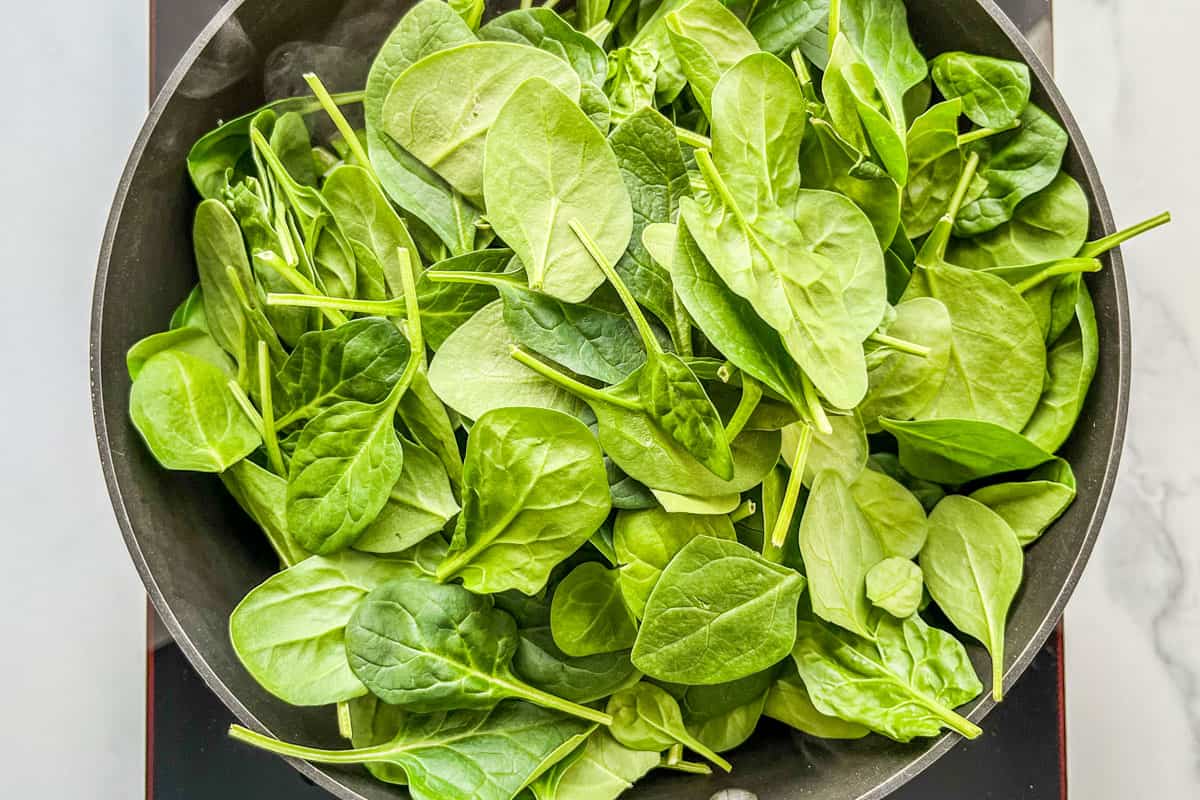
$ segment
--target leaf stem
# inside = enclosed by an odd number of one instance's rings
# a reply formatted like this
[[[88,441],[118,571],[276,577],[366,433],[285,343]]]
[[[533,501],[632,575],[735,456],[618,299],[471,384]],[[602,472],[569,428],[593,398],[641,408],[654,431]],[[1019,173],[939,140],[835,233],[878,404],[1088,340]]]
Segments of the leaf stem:
[[[290,293],[267,293],[267,306],[290,306],[340,310],[377,316],[392,317],[402,315],[405,310],[404,300],[397,298],[382,300],[363,300],[322,295],[294,294]]]
[[[679,141],[692,147],[698,149],[710,150],[712,146],[712,139],[680,126],[675,126],[676,135]]]
[[[227,387],[242,410],[253,424],[261,437],[264,433],[263,419],[242,387],[236,380],[230,379],[227,383]]]
[[[1065,275],[1099,271],[1103,268],[1101,262],[1095,258],[1069,258],[1047,262],[1039,272],[1013,285],[1013,289],[1022,294],[1054,277]]]
[[[1002,702],[1004,697],[1003,680],[1003,649],[1002,644],[997,655],[991,655],[992,665],[992,675],[993,685],[992,689],[993,699],[997,702]]]
[[[791,526],[803,480],[803,475],[808,454],[813,436],[812,426],[802,424],[800,436],[792,461],[792,468],[774,527],[771,533],[771,545],[781,551]]]
[[[940,719],[950,728],[968,739],[978,738],[982,733],[982,729],[970,721],[948,708],[934,701],[921,697],[921,704],[928,710]]]
[[[272,251],[256,251],[252,256],[255,262],[265,265],[281,276],[302,294],[313,296],[321,296],[320,292],[314,284],[294,267]],[[321,312],[335,328],[349,321],[340,311],[330,308],[320,308]]]
[[[391,743],[366,748],[343,750],[328,750],[303,746],[285,742],[270,736],[256,732],[236,724],[229,727],[229,736],[236,740],[282,756],[323,763],[340,764],[355,764],[381,760],[401,750]]]
[[[513,681],[497,678],[498,683],[510,692],[513,697],[519,698],[543,707],[555,710],[605,726],[610,726],[614,719],[607,713],[572,702],[518,681]]]
[[[286,472],[278,442],[274,414],[268,345],[260,338],[257,342],[257,365],[260,402],[262,409],[262,434],[269,464],[276,475],[285,476]]]
[[[931,348],[923,345],[918,344],[877,332],[873,332],[868,338],[872,342],[879,344],[894,350],[923,358],[927,358],[931,352]]]
[[[730,443],[739,435],[758,406],[763,394],[761,384],[744,372],[741,374],[742,390],[738,404],[733,415],[725,428],[726,437]]]
[[[1170,212],[1163,212],[1155,216],[1115,233],[1085,244],[1078,254],[1080,258],[1096,257],[1143,233],[1170,222],[1171,218]]]
[[[669,746],[665,759],[665,763],[668,765],[672,765],[679,762],[682,758],[683,750],[683,745],[677,742]]]
[[[946,212],[938,221],[917,254],[916,263],[921,266],[934,266],[944,263],[946,250],[955,221],[979,163],[979,153],[972,152],[968,157]]]
[[[727,760],[705,745],[698,739],[685,731],[677,731],[671,734],[688,748],[715,764],[726,772],[732,772],[732,765]],[[675,766],[688,762],[679,761]]]
[[[521,287],[525,283],[514,277],[507,277],[501,274],[468,271],[430,270],[423,272],[423,278],[436,283],[453,283],[483,285],[501,288],[508,286]]]
[[[801,87],[802,93],[808,102],[817,102],[817,97],[813,87],[811,73],[800,50],[797,48],[791,51],[790,58],[796,75]]]
[[[1018,118],[1006,125],[997,127],[985,128],[979,128],[957,136],[957,144],[960,149],[970,143],[984,139],[997,134],[1007,132],[1018,128],[1021,124],[1021,120]]]
[[[739,522],[752,516],[757,513],[757,505],[752,499],[748,499],[743,502],[728,515],[732,523]]]
[[[637,403],[617,397],[587,385],[557,371],[515,345],[510,352],[511,357],[561,388],[590,403],[605,403],[636,412],[642,412],[642,407]]]
[[[828,51],[831,59],[833,52],[835,43],[840,27],[840,0],[830,0],[829,5],[828,36]]]
[[[353,732],[352,719],[348,702],[339,702],[336,707],[339,733],[342,737],[348,740],[352,740],[353,736]]]
[[[571,229],[599,268],[614,287],[637,327],[647,353],[659,353],[663,352],[644,314],[630,291],[613,267],[600,251],[598,246],[587,231],[575,219],[569,222]]]
[[[671,333],[673,342],[679,355],[683,357],[689,357],[693,355],[692,331],[692,321],[677,292],[673,292],[673,304],[672,308],[674,317]]]
[[[807,413],[817,431],[826,435],[831,434],[833,430],[831,425],[814,386],[806,373],[801,372],[801,387]]]
[[[603,18],[597,22],[585,31],[585,36],[591,39],[598,45],[603,46],[604,41],[612,30],[614,26],[612,22]]]
[[[686,761],[682,760],[672,761],[668,759],[660,760],[659,767],[691,774],[706,775],[712,774],[711,768],[704,764]]]
[[[418,356],[419,368],[423,371],[427,369],[425,346],[416,283],[416,277],[410,252],[405,247],[397,247],[397,258],[399,263],[402,289],[404,295],[405,319],[405,326],[413,353]]]
[[[374,183],[379,184],[379,180],[364,148],[355,131],[338,107],[320,79],[314,72],[304,73],[303,77],[345,141],[362,168],[370,175]]]

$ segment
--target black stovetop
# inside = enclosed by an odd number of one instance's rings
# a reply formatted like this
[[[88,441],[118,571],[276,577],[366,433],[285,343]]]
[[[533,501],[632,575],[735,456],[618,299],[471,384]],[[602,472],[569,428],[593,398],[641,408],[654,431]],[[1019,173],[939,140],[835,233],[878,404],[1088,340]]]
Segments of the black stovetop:
[[[151,625],[148,673],[147,722],[147,800],[225,800],[232,797],[260,800],[328,800],[329,794],[311,783],[279,758],[251,750],[228,739],[225,731],[234,717],[205,685],[175,645]],[[894,800],[1066,800],[1062,651],[1062,631],[1054,635],[1001,705],[987,717],[984,737],[958,746],[890,798]],[[224,0],[151,0],[151,91],[155,94],[195,35]],[[1042,50],[1048,63],[1050,0],[998,0],[1000,4]]]

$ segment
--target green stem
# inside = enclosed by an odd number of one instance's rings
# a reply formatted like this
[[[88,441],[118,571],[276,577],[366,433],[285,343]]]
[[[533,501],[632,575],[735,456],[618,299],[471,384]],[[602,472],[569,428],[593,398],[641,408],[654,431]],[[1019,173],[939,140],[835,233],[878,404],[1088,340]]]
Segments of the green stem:
[[[386,300],[364,300],[317,295],[282,293],[268,293],[267,298],[267,306],[289,306],[339,310],[378,316],[392,317],[404,314],[405,310],[404,300],[397,298]]]
[[[665,758],[666,764],[671,765],[677,763],[682,759],[683,751],[683,745],[677,742],[671,745],[668,749]]]
[[[424,278],[434,283],[448,283],[471,284],[492,286],[499,289],[508,286],[523,287],[525,283],[517,278],[501,274],[466,271],[458,271],[436,270],[431,269],[422,274]]]
[[[520,10],[527,10],[533,7],[533,0],[520,0]]]
[[[227,387],[240,407],[249,419],[261,437],[264,433],[263,420],[244,390],[236,380],[230,379],[227,383]]]
[[[747,374],[744,371],[741,375],[742,390],[738,405],[733,415],[725,428],[726,437],[730,443],[740,434],[761,400],[763,393],[761,385]]]
[[[673,296],[673,305],[674,319],[671,333],[674,344],[679,355],[683,357],[689,357],[693,355],[692,333],[692,321],[677,292]]]
[[[712,139],[682,127],[676,126],[675,131],[679,141],[694,148],[699,149],[711,150],[712,144]]]
[[[800,50],[798,48],[791,51],[790,58],[798,80],[801,86],[802,93],[809,102],[816,102],[817,98],[812,81],[811,73]]]
[[[805,373],[801,372],[801,387],[807,413],[817,431],[826,435],[832,434],[833,430],[816,390],[810,378]]]
[[[310,296],[320,296],[321,292],[313,283],[289,263],[276,254],[270,251],[256,251],[253,255],[254,261],[270,268],[286,280],[301,293]],[[346,323],[348,319],[336,309],[321,308],[325,317],[336,327]]]
[[[979,154],[974,152],[969,155],[950,203],[945,214],[940,218],[917,254],[916,263],[921,266],[934,266],[944,263],[945,253],[955,221],[979,163]]]
[[[1021,123],[1019,117],[1006,125],[997,127],[987,128],[981,128],[970,131],[957,137],[957,144],[960,149],[970,143],[984,139],[997,134],[1007,132],[1015,129],[1019,127]]]
[[[770,539],[772,546],[778,550],[782,549],[791,526],[803,480],[803,475],[808,454],[813,436],[813,429],[807,425],[802,425],[800,436],[792,462],[792,469]]]
[[[275,423],[271,382],[269,354],[267,343],[260,338],[257,342],[258,378],[262,416],[262,433],[269,464],[276,474],[282,476],[287,475],[279,447]]]
[[[353,736],[353,727],[349,704],[346,702],[339,702],[336,707],[339,732],[342,737],[348,740],[352,740]]]
[[[894,350],[923,358],[927,358],[931,352],[931,348],[877,332],[870,334],[868,339],[873,342],[887,347]]]
[[[597,265],[615,289],[636,325],[647,353],[662,353],[662,349],[657,340],[646,318],[633,295],[612,266],[600,251],[598,246],[587,231],[575,220],[571,220],[569,224],[571,229]]]
[[[310,417],[310,410],[306,407],[301,407],[280,417],[276,422],[276,428],[279,430],[285,429],[300,420]]]
[[[1003,665],[1002,661],[1003,657],[1001,648],[1000,654],[992,656],[993,699],[997,702],[1001,702],[1004,696],[1003,685]]]
[[[520,682],[512,682],[502,679],[497,679],[498,683],[506,689],[513,696],[543,707],[555,710],[605,726],[610,726],[613,721],[612,717],[607,713],[569,701]]]
[[[300,196],[307,194],[314,200],[320,201],[320,195],[310,187],[303,186],[296,182],[272,148],[269,142],[257,127],[252,126],[250,130],[250,138],[257,151],[266,162],[276,180],[283,188],[288,200],[288,204],[298,215],[303,203]],[[307,228],[307,224],[301,226]],[[304,213],[309,216],[308,212]]]
[[[705,745],[699,740],[685,731],[681,732],[675,732],[673,735],[688,748],[715,764],[726,772],[732,772],[732,765],[727,760]]]
[[[552,10],[558,6],[559,0],[545,0],[541,7]]]
[[[639,404],[601,391],[576,380],[555,370],[515,345],[510,352],[511,357],[561,388],[589,403],[605,403],[638,413],[643,410]]]
[[[1105,237],[1086,243],[1078,254],[1080,258],[1096,257],[1143,233],[1170,222],[1171,218],[1170,212],[1164,212],[1144,221]]]
[[[712,773],[712,769],[705,764],[696,763],[681,760],[673,762],[667,760],[661,760],[659,764],[660,768],[664,768],[691,774],[708,775]]]
[[[362,168],[366,170],[376,184],[380,183],[368,156],[359,138],[353,128],[337,106],[332,97],[319,78],[315,73],[305,73],[303,77],[347,144]]]
[[[689,178],[689,185],[693,194],[697,194],[708,191],[708,184],[703,179],[691,176]]]
[[[308,747],[285,742],[251,730],[239,725],[231,725],[229,731],[229,736],[234,739],[282,756],[323,763],[338,764],[356,764],[382,760],[404,750],[390,743],[367,748],[343,750],[330,750]]]
[[[919,703],[941,720],[950,728],[968,739],[978,738],[982,733],[982,729],[970,721],[950,709],[943,706],[939,703],[921,698]]]
[[[730,521],[735,523],[741,521],[750,517],[757,513],[757,505],[752,499],[748,499],[743,502],[729,514]]]
[[[427,370],[426,353],[416,283],[417,278],[410,253],[407,248],[397,246],[397,259],[399,263],[402,288],[406,312],[405,325],[413,352],[418,356],[419,368],[423,371]]]
[[[586,30],[585,35],[599,45],[603,46],[604,41],[615,25],[610,21],[603,18]]]
[[[1036,274],[1013,285],[1013,289],[1022,294],[1054,277],[1071,274],[1101,271],[1102,265],[1097,258],[1068,258],[1049,262]]]
[[[829,55],[832,56],[836,40],[840,27],[840,0],[830,0],[829,7],[828,48]]]

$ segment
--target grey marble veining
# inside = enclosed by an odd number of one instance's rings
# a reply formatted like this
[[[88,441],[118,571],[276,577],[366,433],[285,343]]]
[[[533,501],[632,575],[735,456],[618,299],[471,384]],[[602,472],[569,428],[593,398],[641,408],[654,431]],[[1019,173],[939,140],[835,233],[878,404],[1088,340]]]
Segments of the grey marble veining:
[[[1060,85],[1079,118],[1105,180],[1119,225],[1128,224],[1169,207],[1175,222],[1124,247],[1131,295],[1134,363],[1128,437],[1118,487],[1092,563],[1066,613],[1068,748],[1072,796],[1091,800],[1200,798],[1200,535],[1200,461],[1195,457],[1200,444],[1200,318],[1196,313],[1200,279],[1193,233],[1200,202],[1200,161],[1193,132],[1200,123],[1194,82],[1200,7],[1189,0],[1055,0],[1055,59]]]

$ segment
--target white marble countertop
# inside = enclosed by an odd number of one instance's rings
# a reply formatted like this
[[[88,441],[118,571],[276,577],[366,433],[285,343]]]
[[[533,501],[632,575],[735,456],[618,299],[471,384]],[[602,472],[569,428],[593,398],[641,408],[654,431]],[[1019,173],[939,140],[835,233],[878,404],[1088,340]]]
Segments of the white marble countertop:
[[[115,180],[145,110],[146,0],[64,0],[53,5],[21,3],[6,14],[7,37],[0,64],[15,81],[7,95],[9,120],[0,133],[0,176],[6,279],[0,324],[10,378],[0,399],[5,441],[2,488],[7,553],[0,563],[0,615],[9,645],[0,664],[9,722],[0,733],[5,759],[5,796],[129,800],[142,794],[145,628],[143,593],[119,541],[94,454],[87,391],[87,323],[95,255]],[[1067,711],[1071,796],[1080,800],[1179,799],[1200,797],[1200,539],[1194,535],[1200,514],[1200,419],[1196,414],[1200,359],[1200,269],[1190,240],[1200,200],[1194,84],[1200,6],[1190,0],[1055,0],[1056,71],[1100,166],[1119,223],[1129,223],[1169,207],[1176,223],[1124,248],[1133,307],[1134,372],[1129,434],[1118,490],[1092,562],[1067,612]]]

